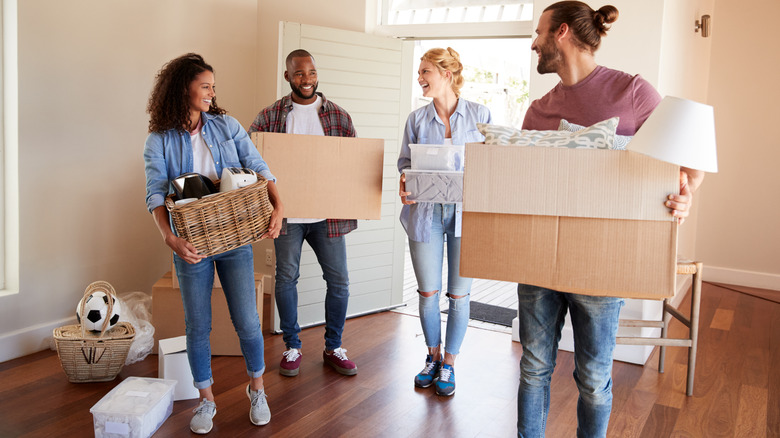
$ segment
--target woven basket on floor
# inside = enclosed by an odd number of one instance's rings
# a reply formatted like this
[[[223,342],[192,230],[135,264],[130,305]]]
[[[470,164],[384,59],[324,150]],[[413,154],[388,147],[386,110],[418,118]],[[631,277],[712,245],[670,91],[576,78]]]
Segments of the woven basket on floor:
[[[82,324],[68,325],[54,329],[53,335],[61,364],[70,382],[76,383],[109,381],[114,379],[124,365],[130,346],[134,340],[135,331],[132,325],[126,322],[118,322],[112,329],[107,329],[110,317],[113,311],[113,303],[116,296],[114,288],[108,283],[104,281],[97,281],[90,284],[85,290],[84,298],[98,291],[104,292],[109,296],[107,314],[100,333],[87,331]],[[82,299],[79,305],[78,311],[83,322],[85,318]]]
[[[171,215],[173,225],[178,235],[193,245],[201,255],[210,256],[222,253],[259,240],[268,228],[273,207],[270,203],[267,191],[267,180],[259,177],[257,182],[245,187],[205,197],[193,202],[176,206],[172,194],[165,198],[165,205]]]

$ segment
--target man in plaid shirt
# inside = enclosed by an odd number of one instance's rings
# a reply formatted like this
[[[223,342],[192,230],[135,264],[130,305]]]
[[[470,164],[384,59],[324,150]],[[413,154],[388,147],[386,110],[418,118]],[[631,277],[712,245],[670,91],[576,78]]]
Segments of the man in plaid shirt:
[[[344,328],[349,295],[345,240],[344,235],[357,228],[357,220],[329,219],[286,218],[281,234],[274,242],[276,254],[276,273],[275,296],[286,348],[281,361],[279,370],[282,375],[294,377],[298,374],[302,357],[297,318],[298,297],[297,286],[303,240],[307,241],[316,254],[327,285],[325,304],[325,348],[322,360],[343,375],[357,375],[356,364],[347,358],[346,351],[341,345],[341,336]],[[317,92],[318,80],[315,61],[309,52],[298,48],[287,56],[284,78],[290,85],[292,92],[260,112],[249,129],[250,133],[258,131],[312,135],[355,137],[356,132],[349,114],[342,108],[325,98],[323,94]]]

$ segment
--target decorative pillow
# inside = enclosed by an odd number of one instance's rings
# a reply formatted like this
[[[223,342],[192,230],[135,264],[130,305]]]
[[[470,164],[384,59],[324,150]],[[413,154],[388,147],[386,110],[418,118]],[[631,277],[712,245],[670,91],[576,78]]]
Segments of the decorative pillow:
[[[492,145],[508,145],[573,148],[608,149],[613,145],[619,118],[615,117],[595,124],[578,132],[562,131],[550,131],[520,130],[510,127],[478,123],[477,128],[485,137],[485,144]]]
[[[610,149],[621,150],[625,150],[627,145],[633,136],[618,135],[616,134],[614,138],[614,142]],[[573,132],[577,132],[586,128],[584,126],[575,124],[567,121],[566,119],[562,119],[559,126],[559,130]]]

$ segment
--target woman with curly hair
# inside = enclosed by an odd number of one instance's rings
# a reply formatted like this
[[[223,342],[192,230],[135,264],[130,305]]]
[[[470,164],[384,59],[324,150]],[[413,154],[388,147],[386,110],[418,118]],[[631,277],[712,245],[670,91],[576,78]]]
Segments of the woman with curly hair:
[[[212,429],[216,406],[212,389],[211,355],[209,338],[211,327],[211,296],[216,266],[234,326],[238,334],[249,377],[246,391],[251,403],[249,417],[254,425],[264,425],[270,421],[270,412],[266,399],[262,377],[265,367],[263,353],[264,344],[256,302],[252,246],[248,245],[217,255],[205,257],[191,244],[174,233],[164,203],[165,197],[173,191],[171,181],[182,174],[195,172],[215,180],[225,167],[242,167],[251,169],[268,180],[269,197],[274,208],[267,233],[263,237],[277,238],[281,227],[283,206],[272,174],[242,126],[216,104],[214,70],[199,55],[190,53],[170,61],[159,71],[146,109],[150,115],[149,131],[144,150],[146,181],[146,203],[165,242],[174,252],[174,262],[180,286],[185,316],[187,349],[195,386],[199,391],[201,400],[190,423],[192,432],[206,434]]]
[[[411,113],[407,120],[400,154],[397,165],[400,173],[400,194],[403,206],[400,219],[408,235],[411,259],[418,284],[420,318],[428,352],[423,370],[414,378],[416,387],[427,387],[434,384],[437,395],[450,396],[455,392],[454,363],[465,335],[469,317],[471,279],[459,277],[461,205],[411,201],[406,198],[412,193],[406,191],[404,171],[412,167],[410,144],[463,145],[469,142],[481,142],[485,137],[477,130],[476,123],[491,123],[491,114],[486,106],[460,98],[460,89],[464,82],[459,54],[453,48],[436,48],[428,50],[422,57],[418,71],[418,81],[424,96],[432,99],[431,103]],[[442,353],[441,319],[439,306],[442,283],[443,255],[445,240],[447,247],[448,281],[447,290],[449,310],[446,325],[446,344]]]

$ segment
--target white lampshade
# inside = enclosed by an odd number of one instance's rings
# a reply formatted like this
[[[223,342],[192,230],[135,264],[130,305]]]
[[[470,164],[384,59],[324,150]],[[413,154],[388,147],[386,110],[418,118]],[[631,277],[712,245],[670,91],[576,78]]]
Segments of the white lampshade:
[[[657,159],[689,168],[713,173],[717,172],[717,161],[713,106],[675,97],[666,96],[638,131],[632,140],[627,144],[627,149],[647,155]]]

